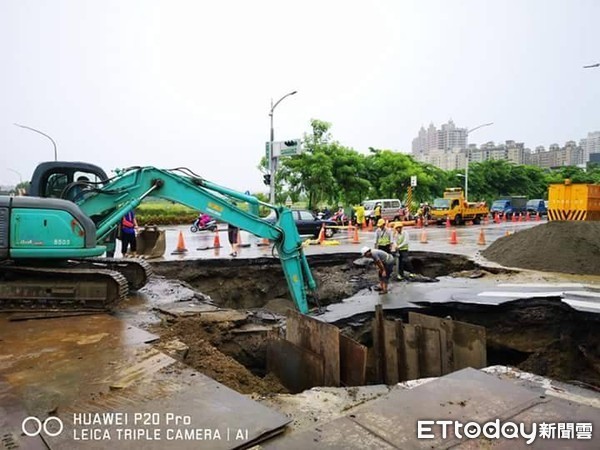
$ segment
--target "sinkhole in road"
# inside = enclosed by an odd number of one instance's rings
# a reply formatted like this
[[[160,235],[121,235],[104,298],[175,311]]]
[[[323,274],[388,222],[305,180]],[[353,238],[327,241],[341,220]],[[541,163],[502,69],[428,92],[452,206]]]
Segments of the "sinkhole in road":
[[[186,282],[195,289],[209,296],[219,306],[231,308],[262,308],[274,301],[278,302],[289,298],[288,287],[279,260],[272,258],[257,258],[253,259],[221,259],[169,261],[152,264],[156,274]],[[318,287],[318,298],[323,305],[339,302],[350,297],[364,288],[377,284],[377,272],[371,267],[360,264],[362,259],[358,253],[329,254],[311,255],[307,258]],[[467,258],[457,255],[422,252],[410,252],[409,263],[406,269],[425,277],[438,277],[460,272],[477,269],[477,265]]]
[[[577,311],[556,299],[526,299],[495,305],[480,305],[456,303],[421,304],[420,313],[483,326],[486,330],[487,365],[509,365],[532,373],[598,390],[600,386],[600,339],[598,315]],[[166,317],[154,331],[161,335],[160,347],[174,341],[182,343],[184,350],[176,356],[187,364],[239,392],[265,394],[286,392],[286,388],[271,374],[267,374],[266,359],[268,342],[275,337],[284,335],[285,320],[279,315],[258,315],[207,323],[197,317]],[[155,264],[156,274],[184,281],[199,291],[210,296],[218,305],[240,310],[252,309],[269,310],[282,314],[293,305],[287,298],[287,287],[278,261],[267,257],[255,260],[234,260],[182,261]],[[308,260],[319,287],[321,300],[325,304],[338,302],[377,282],[375,270],[353,264],[358,254],[319,255]],[[476,272],[481,269],[470,260],[454,255],[429,254],[425,252],[410,252],[413,271],[429,278],[461,272]],[[342,333],[368,347],[372,347],[372,313],[363,313],[336,323]],[[386,316],[407,322],[408,310],[386,310]]]

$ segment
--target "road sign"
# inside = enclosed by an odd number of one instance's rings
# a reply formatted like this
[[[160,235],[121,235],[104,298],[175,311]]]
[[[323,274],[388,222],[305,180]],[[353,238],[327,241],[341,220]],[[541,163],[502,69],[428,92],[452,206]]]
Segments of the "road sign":
[[[291,197],[288,195],[285,202],[285,206],[290,207],[294,204],[293,203]]]
[[[273,157],[277,158],[278,157],[291,156],[299,154],[303,152],[301,139],[289,139],[291,140],[273,142]],[[266,154],[267,160],[269,157],[269,142],[266,142]]]
[[[410,183],[411,187],[416,187],[417,185],[417,176],[411,176],[410,181]]]

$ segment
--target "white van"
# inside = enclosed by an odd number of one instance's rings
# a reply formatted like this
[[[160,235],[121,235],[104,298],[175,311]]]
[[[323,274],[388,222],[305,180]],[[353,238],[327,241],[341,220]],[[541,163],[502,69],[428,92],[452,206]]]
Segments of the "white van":
[[[399,199],[375,199],[371,200],[367,200],[362,203],[365,209],[365,218],[369,220],[373,220],[374,216],[374,209],[378,202],[381,206],[381,215],[384,220],[399,220],[401,217],[401,210],[403,206]]]

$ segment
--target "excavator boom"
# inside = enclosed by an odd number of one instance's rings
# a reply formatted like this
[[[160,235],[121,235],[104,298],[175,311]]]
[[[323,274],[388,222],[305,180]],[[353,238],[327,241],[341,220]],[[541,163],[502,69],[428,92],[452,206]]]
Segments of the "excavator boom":
[[[262,202],[256,198],[218,185],[205,180],[186,169],[163,170],[152,167],[137,167],[118,171],[116,176],[101,185],[96,184],[88,186],[84,194],[74,198],[75,203],[65,200],[33,197],[11,199],[0,196],[0,260],[5,260],[0,267],[5,266],[8,261],[16,261],[23,267],[23,261],[57,260],[89,258],[102,255],[107,248],[97,243],[106,241],[126,213],[135,208],[146,198],[152,197],[164,199],[185,205],[245,230],[259,237],[273,241],[282,265],[291,295],[298,309],[305,314],[309,311],[307,297],[308,291],[316,291],[316,285],[302,249],[302,243],[290,210]],[[257,214],[261,205],[275,211],[277,216],[275,223],[263,219]],[[238,207],[238,201],[247,204],[248,208]],[[144,276],[138,275],[143,281],[136,284],[144,284]]]

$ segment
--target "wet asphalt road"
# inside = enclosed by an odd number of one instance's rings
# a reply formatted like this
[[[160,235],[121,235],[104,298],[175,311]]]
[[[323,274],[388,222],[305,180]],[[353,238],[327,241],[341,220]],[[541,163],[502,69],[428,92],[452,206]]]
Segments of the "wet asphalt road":
[[[471,225],[447,228],[442,226],[431,226],[423,228],[407,227],[410,238],[410,250],[417,251],[428,251],[463,255],[474,258],[477,254],[498,238],[505,236],[507,232],[512,233],[541,224],[547,221],[528,221],[530,222],[504,223],[475,226]],[[226,227],[222,225],[219,234],[219,240],[222,247],[217,249],[206,247],[212,247],[215,239],[215,233],[207,231],[192,233],[188,226],[180,226],[164,227],[167,247],[164,257],[156,260],[204,259],[223,258],[230,258],[231,248],[228,242]],[[359,231],[359,244],[353,243],[353,236],[349,234],[347,230],[339,230],[330,241],[337,241],[340,245],[306,245],[305,254],[359,252],[361,247],[365,245],[370,246],[374,244],[375,232]],[[271,256],[271,248],[256,246],[261,241],[257,237],[242,230],[242,244],[250,244],[250,247],[240,248],[238,258],[251,258]],[[188,251],[183,254],[177,255],[171,254],[177,248],[179,232],[182,232],[185,245]],[[449,244],[452,230],[456,231],[458,244]],[[480,233],[483,228],[486,244],[478,245]],[[427,243],[420,242],[423,237],[425,231]],[[303,239],[315,239],[310,236],[303,236]]]

